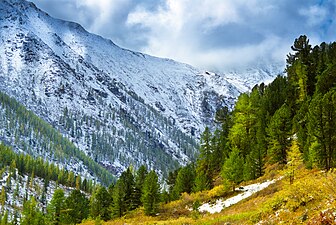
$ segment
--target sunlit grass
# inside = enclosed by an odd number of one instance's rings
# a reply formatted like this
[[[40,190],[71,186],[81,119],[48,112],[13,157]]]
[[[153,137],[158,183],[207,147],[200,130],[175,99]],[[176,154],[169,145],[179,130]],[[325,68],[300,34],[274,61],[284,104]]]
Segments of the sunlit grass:
[[[160,213],[157,217],[151,217],[145,216],[141,208],[134,211],[122,218],[107,222],[103,222],[102,225],[137,224],[159,224],[157,225],[170,224],[198,224],[263,224],[324,224],[323,217],[332,217],[336,207],[336,172],[332,171],[326,172],[315,170],[308,170],[302,167],[297,171],[293,184],[290,184],[288,179],[285,177],[266,188],[246,199],[215,214],[201,213],[192,210],[192,204],[197,200],[201,202],[215,201],[215,199],[232,197],[235,194],[227,190],[222,186],[217,186],[213,190],[190,194],[183,194],[180,200],[175,201],[162,205]],[[260,182],[281,176],[281,171],[276,173],[273,167],[270,171],[266,172],[266,176],[257,180]],[[95,221],[88,221],[82,225],[96,225]],[[321,214],[324,210],[327,215]]]

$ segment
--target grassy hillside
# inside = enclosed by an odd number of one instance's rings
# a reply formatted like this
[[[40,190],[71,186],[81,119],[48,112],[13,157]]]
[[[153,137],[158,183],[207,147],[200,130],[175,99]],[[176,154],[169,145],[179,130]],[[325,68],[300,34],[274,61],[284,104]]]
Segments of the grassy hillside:
[[[168,192],[163,192],[162,200],[171,203],[161,204],[160,210],[152,214],[145,213],[142,208],[125,210],[121,217],[105,224],[280,224],[336,224],[335,196],[336,140],[336,41],[329,44],[325,43],[312,47],[306,35],[300,35],[291,47],[292,52],[287,55],[286,66],[286,76],[279,76],[268,85],[263,84],[257,85],[249,92],[240,95],[232,112],[225,107],[217,111],[215,118],[220,128],[212,132],[207,127],[201,136],[199,154],[197,161],[170,173],[167,180]],[[256,183],[277,178],[284,177],[261,191],[234,205],[212,215],[199,212],[199,206],[205,203],[214,202],[219,198],[226,199],[239,193],[233,188],[250,183]],[[119,201],[114,197],[112,205],[117,206],[126,201]],[[99,223],[99,221],[88,221],[86,225]],[[144,215],[156,215],[155,219]]]
[[[254,182],[260,182],[269,179],[284,176],[281,180],[277,181],[265,189],[238,203],[223,210],[219,213],[212,214],[199,212],[194,208],[205,202],[215,202],[215,199],[222,198],[227,198],[238,193],[230,191],[226,191],[222,185],[216,187],[209,191],[200,192],[189,195],[184,193],[180,200],[161,205],[159,214],[155,217],[151,217],[145,216],[142,208],[132,212],[119,219],[107,222],[100,222],[105,225],[132,224],[282,224],[336,224],[336,203],[335,199],[336,193],[336,172],[332,171],[327,172],[316,170],[306,170],[303,166],[297,171],[293,183],[290,184],[288,177],[284,175],[284,170],[275,170],[274,166],[268,169],[268,173]],[[99,221],[87,221],[81,225],[99,224]]]

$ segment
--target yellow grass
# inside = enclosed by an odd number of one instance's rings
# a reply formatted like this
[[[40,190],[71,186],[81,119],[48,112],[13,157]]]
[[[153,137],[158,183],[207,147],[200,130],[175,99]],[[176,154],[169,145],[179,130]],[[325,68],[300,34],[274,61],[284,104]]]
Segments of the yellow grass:
[[[143,209],[139,209],[122,218],[115,220],[102,223],[103,225],[146,224],[171,225],[184,224],[256,224],[325,224],[329,224],[322,220],[331,216],[336,210],[336,172],[332,171],[328,172],[323,172],[316,170],[307,170],[301,166],[300,172],[297,170],[293,185],[289,185],[289,180],[285,178],[271,185],[265,189],[238,203],[225,209],[221,212],[216,214],[203,214],[187,210],[192,208],[192,204],[197,200],[202,202],[213,201],[220,197],[228,197],[235,194],[224,190],[224,186],[218,186],[209,191],[191,194],[183,194],[181,200],[175,201],[161,206],[160,214],[156,217],[149,217],[144,215]],[[273,172],[268,172],[265,177],[258,179],[258,182],[275,177],[282,173],[274,174],[275,169]],[[82,224],[85,225],[96,225],[94,221],[89,221]]]

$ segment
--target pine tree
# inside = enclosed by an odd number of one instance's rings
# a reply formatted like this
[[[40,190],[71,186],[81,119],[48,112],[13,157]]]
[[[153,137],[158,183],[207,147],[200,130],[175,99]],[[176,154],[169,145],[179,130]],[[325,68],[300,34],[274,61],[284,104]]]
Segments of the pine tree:
[[[220,130],[216,129],[212,137],[211,142],[211,146],[213,150],[212,152],[211,159],[211,169],[213,176],[217,175],[220,171],[225,158],[227,157],[227,146],[226,148],[227,137],[223,131],[224,130]]]
[[[199,155],[196,166],[196,173],[197,175],[202,173],[204,175],[202,179],[205,179],[206,185],[201,186],[207,189],[208,189],[212,187],[212,178],[213,174],[212,165],[212,156],[211,137],[211,133],[208,127],[206,127],[205,130],[201,136],[200,154]],[[197,188],[200,189],[201,185]]]
[[[87,218],[89,214],[89,202],[85,195],[78,190],[73,190],[67,198],[66,197],[65,204],[65,210],[66,208],[65,216],[65,220],[67,223],[74,224],[78,224],[82,222],[82,220]]]
[[[48,216],[49,220],[52,224],[59,225],[60,225],[63,223],[65,214],[64,212],[65,208],[65,200],[64,191],[61,189],[56,189],[50,202],[47,207]]]
[[[326,94],[329,91],[336,86],[336,64],[330,64],[317,78],[316,89],[316,93],[322,94]]]
[[[111,209],[112,211],[112,215],[115,217],[121,217],[127,212],[127,208],[124,201],[123,200],[125,197],[124,187],[124,183],[119,180],[118,180],[116,184],[113,189],[113,194],[112,196],[113,200]]]
[[[135,209],[137,206],[137,200],[134,199],[136,191],[135,188],[134,177],[132,173],[131,168],[128,168],[127,170],[122,173],[114,188],[113,193],[113,201],[112,212],[114,216],[119,217],[123,216],[126,212]]]
[[[239,149],[243,158],[245,158],[250,152],[252,148],[251,144],[251,140],[254,134],[251,136],[252,129],[256,121],[256,116],[253,108],[251,103],[250,96],[245,93],[240,95],[236,104],[235,109],[233,113],[233,125],[230,130],[229,137],[230,144],[234,147]]]
[[[111,217],[111,210],[110,210],[112,203],[112,199],[106,188],[102,186],[98,186],[92,195],[90,199],[90,215],[94,218],[100,217],[102,219],[106,221],[110,219]]]
[[[308,126],[308,117],[309,105],[309,101],[304,101],[306,102],[303,102],[300,108],[296,113],[293,119],[293,130],[296,136],[296,138],[297,144],[300,150],[303,154],[303,159],[307,167],[308,168],[312,168],[312,167],[314,163],[312,157],[313,156],[310,151],[309,147],[311,142],[311,136],[309,135]]]
[[[173,188],[173,199],[178,199],[181,193],[185,192],[190,194],[193,189],[194,185],[195,173],[195,169],[193,164],[190,164],[180,169],[177,176],[175,184]]]
[[[291,112],[289,107],[285,104],[278,110],[277,110],[271,119],[270,123],[267,129],[267,131],[269,138],[268,140],[270,148],[269,150],[269,154],[273,163],[278,162],[282,164],[287,164],[287,151],[290,145],[291,129],[292,128],[291,123]]]
[[[225,162],[222,169],[222,175],[223,179],[229,181],[232,185],[233,191],[235,190],[235,186],[240,183],[243,179],[243,169],[244,161],[240,154],[239,150],[236,148],[234,148],[229,155],[229,157]]]
[[[176,182],[176,180],[178,173],[181,168],[179,168],[173,171],[170,171],[168,174],[167,183],[169,191],[169,195],[171,195],[173,193],[173,189]]]
[[[325,169],[328,170],[336,165],[335,158],[336,160],[336,132],[335,128],[336,124],[336,90],[332,90],[324,95],[319,94],[315,96],[311,103],[309,107],[309,122],[308,127],[309,133],[313,139],[312,144],[318,145],[316,149],[319,165]]]
[[[145,214],[153,216],[154,214],[155,216],[158,211],[158,210],[160,199],[160,186],[158,182],[158,177],[155,171],[150,171],[146,177],[145,181],[144,182],[142,198],[141,199],[144,206]]]
[[[148,172],[145,166],[143,165],[141,166],[140,166],[136,174],[135,179],[134,198],[133,196],[134,201],[134,205],[133,208],[137,208],[142,205],[141,198],[144,181],[148,173]]]
[[[24,203],[22,212],[22,216],[20,224],[23,225],[42,225],[46,224],[43,214],[39,211],[39,208],[36,201],[34,197],[31,197],[29,200]],[[57,223],[53,223],[51,224],[55,224]]]
[[[9,225],[8,216],[9,218],[8,214],[8,211],[6,210],[1,220],[1,225]]]
[[[243,167],[243,176],[245,181],[252,180],[252,179],[256,179],[256,163],[254,161],[255,157],[251,154],[246,157],[245,163]]]
[[[195,179],[195,182],[193,190],[195,192],[199,192],[205,190],[209,190],[211,186],[211,184],[209,182],[210,179],[205,172],[201,171],[197,171]]]
[[[76,185],[76,189],[79,190],[80,190],[81,186],[81,179],[80,175],[77,175],[76,178],[76,183],[75,181]]]
[[[288,161],[287,163],[285,172],[288,177],[289,177],[290,183],[291,184],[293,184],[295,175],[295,172],[302,163],[303,162],[302,157],[302,153],[300,152],[298,144],[296,139],[295,138],[292,142],[292,144],[288,152]]]

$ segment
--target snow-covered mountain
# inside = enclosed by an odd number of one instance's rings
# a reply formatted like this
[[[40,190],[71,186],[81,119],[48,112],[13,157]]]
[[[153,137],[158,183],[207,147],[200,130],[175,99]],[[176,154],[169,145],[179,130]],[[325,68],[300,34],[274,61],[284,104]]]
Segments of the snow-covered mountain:
[[[234,102],[239,93],[246,91],[258,83],[272,79],[282,71],[282,65],[274,65],[219,74],[199,70],[191,66],[168,59],[159,58],[121,48],[111,41],[88,32],[78,24],[53,18],[37,8],[34,4],[24,0],[0,0],[0,90],[13,97],[51,124],[72,141],[79,149],[117,174],[131,164],[137,166],[145,164],[164,173],[180,164],[184,164],[197,155],[197,139],[205,126],[214,126],[213,118],[216,110],[223,106],[233,107]]]

